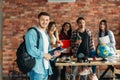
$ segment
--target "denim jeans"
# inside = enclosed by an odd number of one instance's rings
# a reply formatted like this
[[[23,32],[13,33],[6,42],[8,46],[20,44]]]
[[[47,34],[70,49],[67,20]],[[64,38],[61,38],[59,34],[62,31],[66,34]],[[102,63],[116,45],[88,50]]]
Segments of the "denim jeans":
[[[30,80],[48,80],[48,70],[45,70],[45,74],[41,74],[37,73],[32,70],[32,71],[29,72],[29,74]]]
[[[98,56],[97,55],[97,54],[95,50],[93,50],[89,55],[89,57],[93,58]],[[92,72],[95,73],[96,73],[96,66],[93,65],[92,68]]]

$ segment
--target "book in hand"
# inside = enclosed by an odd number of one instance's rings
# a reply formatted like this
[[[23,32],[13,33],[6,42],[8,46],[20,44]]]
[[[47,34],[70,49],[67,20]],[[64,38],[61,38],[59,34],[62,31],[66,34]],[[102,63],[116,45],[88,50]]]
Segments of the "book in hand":
[[[57,47],[57,48],[50,50],[48,53],[53,56],[55,51],[58,50],[61,52],[62,52],[66,49],[60,48],[62,47]]]

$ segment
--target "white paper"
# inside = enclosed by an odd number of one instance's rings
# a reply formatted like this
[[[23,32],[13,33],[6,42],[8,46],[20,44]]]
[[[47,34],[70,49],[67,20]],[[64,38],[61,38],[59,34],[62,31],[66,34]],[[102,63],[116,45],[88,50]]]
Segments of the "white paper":
[[[102,43],[106,43],[104,44],[110,43],[110,41],[109,36],[103,36],[105,37],[100,37],[99,39],[101,44]]]

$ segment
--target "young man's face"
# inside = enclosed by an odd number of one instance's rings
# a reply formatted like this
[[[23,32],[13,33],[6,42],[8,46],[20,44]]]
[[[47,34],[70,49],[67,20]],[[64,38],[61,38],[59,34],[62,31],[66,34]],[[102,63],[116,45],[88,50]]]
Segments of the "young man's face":
[[[78,23],[79,28],[85,28],[85,20],[79,20]]]
[[[42,16],[38,19],[39,21],[40,28],[45,29],[47,28],[50,20],[49,16],[46,16],[44,15]]]

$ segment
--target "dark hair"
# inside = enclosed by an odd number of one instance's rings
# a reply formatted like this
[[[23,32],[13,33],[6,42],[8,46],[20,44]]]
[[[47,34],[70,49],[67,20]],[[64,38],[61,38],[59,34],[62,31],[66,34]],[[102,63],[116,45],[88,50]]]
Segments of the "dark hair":
[[[54,21],[50,21],[52,22],[49,22],[48,27],[48,33],[50,31],[53,25],[57,25],[56,24]]]
[[[103,22],[105,26],[105,35],[108,35],[108,31],[107,22],[106,20],[101,20],[99,26],[99,37],[101,37],[102,31],[100,27],[100,26]]]
[[[64,29],[65,25],[69,24],[70,28],[67,33],[68,36],[71,37],[72,30],[71,25],[69,22],[65,22],[62,26],[62,27],[61,33],[64,33]]]
[[[41,16],[45,15],[43,16],[51,16],[46,12],[42,12],[38,14],[38,20]]]
[[[82,17],[79,17],[76,21],[78,24],[79,20],[86,20]]]

